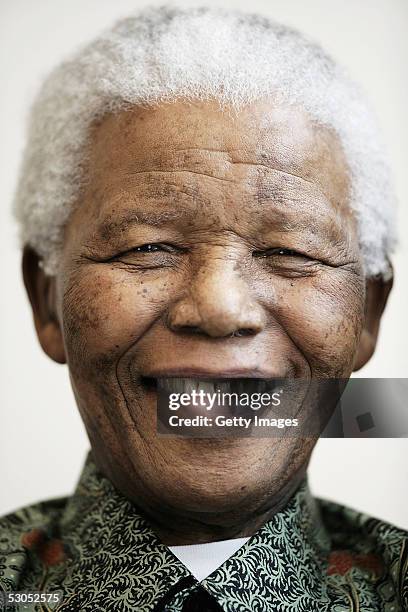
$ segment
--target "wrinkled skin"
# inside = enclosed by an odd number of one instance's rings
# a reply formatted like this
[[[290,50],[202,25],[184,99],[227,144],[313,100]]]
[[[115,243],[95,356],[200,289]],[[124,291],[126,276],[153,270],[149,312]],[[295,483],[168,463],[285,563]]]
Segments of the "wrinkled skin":
[[[33,251],[25,249],[24,272],[40,342],[50,358],[68,364],[73,388],[99,467],[127,497],[135,501],[166,544],[200,542],[250,535],[286,502],[304,476],[315,438],[198,440],[161,438],[156,435],[156,399],[155,390],[143,384],[142,377],[176,376],[344,377],[367,362],[374,350],[379,322],[391,284],[378,280],[365,281],[354,218],[349,208],[349,184],[346,161],[336,136],[327,129],[315,126],[303,111],[280,107],[269,100],[253,104],[236,115],[220,110],[214,102],[187,104],[181,101],[152,108],[139,108],[103,118],[91,131],[86,185],[66,228],[61,266],[57,277],[46,278]]]

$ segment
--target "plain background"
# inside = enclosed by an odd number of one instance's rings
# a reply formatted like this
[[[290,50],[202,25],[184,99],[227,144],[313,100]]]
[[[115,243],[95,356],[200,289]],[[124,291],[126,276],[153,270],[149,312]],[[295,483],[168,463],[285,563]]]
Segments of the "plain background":
[[[88,444],[71,392],[66,367],[56,365],[43,355],[36,340],[20,274],[20,255],[10,208],[24,141],[24,125],[28,107],[42,77],[68,53],[120,17],[140,8],[146,3],[126,0],[2,0],[0,7],[0,135],[1,251],[2,273],[1,281],[0,458],[0,514],[38,500],[69,493],[76,483]],[[379,116],[394,172],[399,203],[400,248],[393,260],[396,272],[395,286],[383,321],[377,353],[370,363],[359,375],[370,377],[406,377],[408,370],[406,355],[408,298],[408,220],[407,209],[408,183],[406,167],[408,161],[407,126],[408,91],[406,70],[408,55],[408,1],[404,0],[223,0],[222,5],[261,12],[301,29],[319,41],[363,84]],[[334,499],[404,527],[408,529],[408,439],[377,439],[342,440],[327,439],[319,441],[312,460],[310,476],[313,491],[318,495]],[[218,5],[222,3],[207,0],[207,4]]]

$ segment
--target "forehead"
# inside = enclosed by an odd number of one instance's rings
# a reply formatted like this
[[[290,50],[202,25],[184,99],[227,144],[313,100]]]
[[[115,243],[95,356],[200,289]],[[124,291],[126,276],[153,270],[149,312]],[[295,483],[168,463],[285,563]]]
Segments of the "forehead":
[[[301,170],[312,179],[317,172],[323,182],[325,173],[332,178],[345,178],[346,163],[340,142],[335,133],[326,127],[319,126],[301,109],[286,107],[266,100],[255,102],[236,113],[229,108],[222,110],[216,102],[189,102],[178,101],[148,108],[135,108],[129,111],[107,116],[94,126],[91,133],[90,154],[90,172],[100,170],[105,173],[111,167],[122,166],[127,163],[143,165],[152,161],[159,163],[175,156],[179,158],[203,157],[202,153],[230,152],[233,162],[235,157],[242,161],[268,162],[284,169]]]
[[[310,211],[314,204],[348,216],[349,183],[347,165],[339,140],[333,132],[325,127],[316,125],[303,110],[275,104],[269,99],[251,104],[237,113],[227,109],[222,111],[216,102],[190,102],[178,101],[148,108],[136,108],[103,118],[91,131],[87,168],[86,195],[82,202],[92,209],[92,216],[100,219],[107,215],[112,219],[121,207],[137,201],[138,208],[144,205],[165,212],[173,205],[193,213],[199,209],[208,213],[209,208],[237,212],[241,208],[256,207],[265,202],[274,203],[274,213],[289,215],[306,206]]]

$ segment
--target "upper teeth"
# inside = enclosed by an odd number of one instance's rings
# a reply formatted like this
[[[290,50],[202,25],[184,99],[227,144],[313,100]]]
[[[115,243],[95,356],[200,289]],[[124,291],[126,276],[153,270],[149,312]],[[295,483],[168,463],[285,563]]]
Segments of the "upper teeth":
[[[272,392],[276,387],[277,381],[273,380],[259,379],[255,378],[251,379],[240,379],[236,378],[226,379],[204,380],[203,379],[182,377],[178,378],[172,377],[158,378],[158,388],[169,393],[189,393],[201,390],[206,393],[212,394],[218,391],[227,393],[235,392],[235,393]]]

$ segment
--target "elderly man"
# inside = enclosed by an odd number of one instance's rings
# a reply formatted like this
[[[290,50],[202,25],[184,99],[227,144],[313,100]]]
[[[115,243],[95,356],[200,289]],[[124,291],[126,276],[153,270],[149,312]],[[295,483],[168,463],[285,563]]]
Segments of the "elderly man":
[[[397,611],[408,606],[407,539],[404,531],[341,506],[311,497],[305,471],[318,436],[244,437],[172,437],[158,435],[156,427],[158,388],[176,379],[181,388],[197,388],[208,379],[234,384],[234,380],[344,380],[369,360],[375,348],[380,319],[393,281],[389,257],[393,244],[393,200],[385,161],[373,119],[359,91],[321,49],[296,32],[258,16],[204,9],[161,8],[126,19],[60,66],[46,82],[33,109],[27,149],[16,200],[24,250],[23,271],[40,345],[55,362],[67,363],[74,392],[92,447],[76,490],[72,497],[39,503],[1,519],[1,585],[4,591],[37,594],[31,609],[90,612],[227,611]]]

